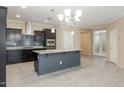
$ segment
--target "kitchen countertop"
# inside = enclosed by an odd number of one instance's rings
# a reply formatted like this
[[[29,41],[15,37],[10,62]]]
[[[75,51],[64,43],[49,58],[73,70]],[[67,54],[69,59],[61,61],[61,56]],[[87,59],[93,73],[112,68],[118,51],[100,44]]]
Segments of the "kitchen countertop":
[[[52,49],[54,50],[34,50],[33,52],[40,54],[46,54],[57,53],[66,52],[77,51],[81,51],[81,49],[65,49],[61,50],[57,49]]]
[[[39,46],[15,46],[13,47],[6,47],[6,50],[20,50],[33,49],[42,49],[47,47]]]

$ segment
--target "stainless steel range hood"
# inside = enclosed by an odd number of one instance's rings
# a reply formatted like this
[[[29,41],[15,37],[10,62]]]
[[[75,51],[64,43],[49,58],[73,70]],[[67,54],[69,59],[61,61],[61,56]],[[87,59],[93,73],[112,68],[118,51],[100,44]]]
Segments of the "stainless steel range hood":
[[[30,22],[26,22],[25,25],[25,34],[28,35],[33,35],[32,30],[32,23]]]

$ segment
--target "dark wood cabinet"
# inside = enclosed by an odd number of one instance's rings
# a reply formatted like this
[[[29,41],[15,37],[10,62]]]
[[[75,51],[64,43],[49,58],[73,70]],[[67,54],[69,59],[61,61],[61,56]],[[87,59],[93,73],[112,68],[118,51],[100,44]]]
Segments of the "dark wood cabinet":
[[[12,51],[7,51],[7,64],[16,63],[22,62],[23,60],[22,61],[23,55],[23,51],[19,50],[10,50]]]
[[[48,39],[56,39],[56,32],[54,33],[51,32],[51,29],[45,29],[43,30],[45,33],[45,38]]]
[[[35,60],[35,53],[31,51],[35,50],[39,50],[40,49],[23,49],[25,50],[21,49],[23,50],[7,50],[7,62],[6,60],[7,64],[23,63],[26,62],[30,62]],[[40,50],[45,50],[45,48],[41,49]]]
[[[33,61],[34,59],[34,52],[33,54],[32,50],[23,50],[23,57],[22,61],[24,62]]]
[[[45,42],[45,32],[43,31],[38,31],[36,30],[34,31],[35,35],[35,42],[36,42],[40,45],[46,46],[44,45],[46,45]]]
[[[44,31],[34,31],[35,35],[35,40],[37,41],[41,41],[45,40],[45,35]]]
[[[7,8],[3,7],[0,7],[0,87],[5,87],[6,85],[6,22]]]
[[[6,21],[7,9],[5,7],[1,7],[0,5],[0,27],[6,27]]]
[[[17,42],[21,40],[21,35],[22,29],[18,29],[10,28],[6,28],[6,40],[9,41],[13,42],[11,41],[16,42]]]
[[[55,49],[56,47],[56,29],[54,33],[51,32],[51,29],[43,29],[43,30],[45,34],[45,42],[44,40],[45,44],[45,47],[46,45],[47,49]],[[53,45],[50,45],[52,46],[48,45],[48,41],[49,39],[53,40],[54,38],[55,42],[55,43],[54,47]]]
[[[32,50],[8,50],[7,53],[7,64],[12,64],[25,62],[29,61],[33,61],[33,57],[34,59],[33,55]]]

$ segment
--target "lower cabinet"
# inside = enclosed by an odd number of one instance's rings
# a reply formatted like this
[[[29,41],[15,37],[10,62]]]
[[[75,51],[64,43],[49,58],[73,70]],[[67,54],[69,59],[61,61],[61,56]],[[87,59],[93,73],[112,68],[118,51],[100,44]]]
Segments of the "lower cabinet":
[[[23,61],[23,51],[19,50],[11,50],[7,51],[7,62],[6,60],[7,64],[11,64],[18,63]]]
[[[33,54],[32,50],[23,50],[23,62],[32,61],[34,60],[34,54],[33,56],[34,52]]]
[[[34,55],[34,54],[31,49],[27,50],[8,50],[7,53],[7,59],[6,63],[9,64],[13,64],[18,63],[27,62],[34,61],[35,56]]]
[[[63,68],[67,68],[71,66],[79,65],[80,63],[80,52],[78,51],[74,51],[76,52],[63,52],[61,55],[61,57]]]

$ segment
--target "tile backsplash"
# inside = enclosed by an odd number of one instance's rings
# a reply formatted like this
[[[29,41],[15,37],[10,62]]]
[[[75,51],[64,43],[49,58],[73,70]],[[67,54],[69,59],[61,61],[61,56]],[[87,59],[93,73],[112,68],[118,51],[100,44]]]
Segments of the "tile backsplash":
[[[39,46],[43,45],[43,41],[36,41],[35,36],[36,35],[21,35],[21,36],[20,40],[15,40],[11,41],[7,40],[7,44],[6,42],[7,46]]]

